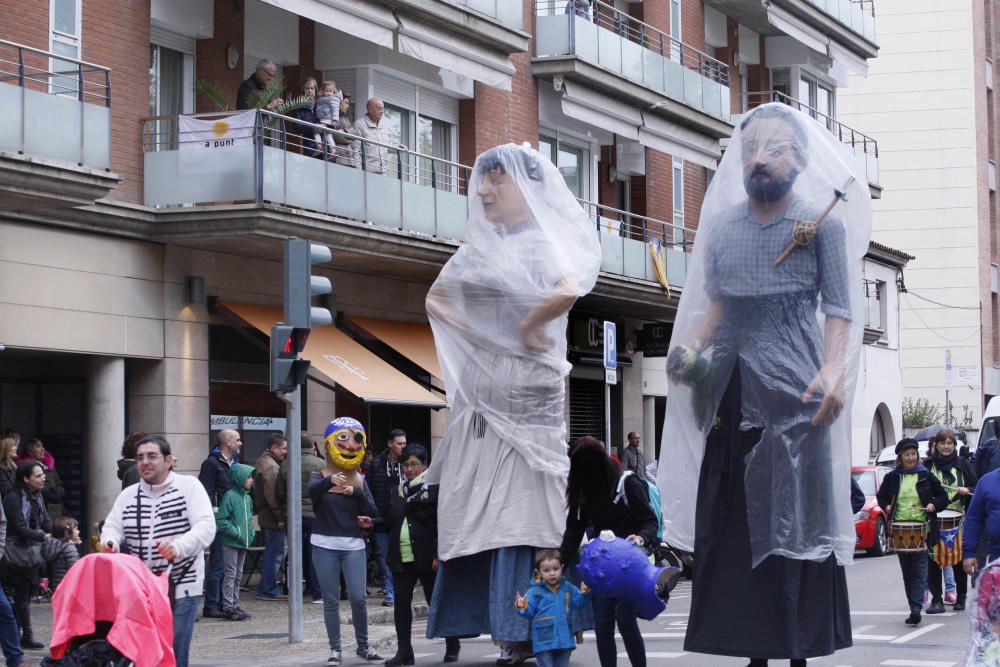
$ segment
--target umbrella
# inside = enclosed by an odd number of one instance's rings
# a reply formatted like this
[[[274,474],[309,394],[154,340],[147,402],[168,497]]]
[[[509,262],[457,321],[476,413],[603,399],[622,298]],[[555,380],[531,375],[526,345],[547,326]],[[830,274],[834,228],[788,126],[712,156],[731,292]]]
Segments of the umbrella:
[[[956,431],[954,427],[950,425],[937,423],[920,429],[913,437],[915,439],[919,441],[929,440],[935,436],[940,431],[944,429],[949,429]]]

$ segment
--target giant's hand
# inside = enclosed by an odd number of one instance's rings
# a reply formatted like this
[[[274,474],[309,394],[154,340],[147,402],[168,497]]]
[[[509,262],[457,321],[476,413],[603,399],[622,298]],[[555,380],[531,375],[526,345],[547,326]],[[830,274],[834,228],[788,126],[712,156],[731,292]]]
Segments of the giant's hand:
[[[842,374],[839,369],[833,368],[831,364],[826,364],[818,371],[802,395],[801,400],[804,404],[810,401],[817,392],[823,392],[823,398],[819,408],[811,420],[811,425],[816,426],[830,424],[838,418],[843,408],[844,403],[843,398],[844,390]]]
[[[552,346],[552,342],[548,337],[544,335],[542,326],[525,320],[521,328],[521,339],[523,344],[529,351],[536,352],[544,352]]]

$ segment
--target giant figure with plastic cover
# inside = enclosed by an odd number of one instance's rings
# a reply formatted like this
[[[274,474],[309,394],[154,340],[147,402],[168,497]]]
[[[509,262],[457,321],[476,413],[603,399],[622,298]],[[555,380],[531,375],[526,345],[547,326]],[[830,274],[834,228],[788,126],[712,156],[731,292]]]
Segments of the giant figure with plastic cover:
[[[441,564],[431,606],[428,635],[442,637],[490,633],[496,641],[527,641],[529,624],[512,611],[513,594],[531,580],[534,548],[559,548],[565,520],[565,489],[569,466],[564,418],[565,380],[570,368],[566,358],[567,314],[577,298],[593,289],[600,266],[601,252],[596,229],[575,199],[554,164],[527,145],[508,144],[490,149],[477,158],[470,181],[467,241],[446,264],[427,295],[426,303],[451,409],[451,421],[429,469],[428,483],[440,485],[438,517],[438,552]]]
[[[789,658],[794,666],[852,644],[844,565],[852,562],[855,541],[850,502],[850,414],[864,322],[860,267],[870,236],[871,214],[865,176],[855,173],[854,156],[812,117],[776,102],[756,108],[742,118],[705,197],[699,229],[667,359],[669,396],[658,477],[663,494],[664,539],[671,545],[694,551],[694,587],[685,650],[751,658],[751,667],[766,665],[768,659]]]

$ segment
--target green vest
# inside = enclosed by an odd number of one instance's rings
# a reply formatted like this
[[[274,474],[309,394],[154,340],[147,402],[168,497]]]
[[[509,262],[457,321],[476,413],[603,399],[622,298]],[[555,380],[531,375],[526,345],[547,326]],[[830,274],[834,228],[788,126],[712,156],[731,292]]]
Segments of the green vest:
[[[946,509],[963,511],[963,504],[960,496],[956,495],[956,499],[949,504]],[[962,473],[956,465],[953,469],[955,475],[956,481],[954,485],[956,487],[964,486],[964,481]],[[941,481],[942,485],[946,484],[943,478],[943,472],[938,469],[935,465],[932,465],[931,472]],[[946,487],[946,492],[950,490]]]
[[[914,473],[900,475],[901,479],[900,486],[893,518],[896,521],[918,521],[922,522],[926,520],[926,512],[920,500],[916,487],[919,474]]]
[[[404,517],[401,527],[399,541],[401,560],[404,563],[410,563],[414,562],[414,558],[413,554],[411,541],[408,528],[408,523]]]

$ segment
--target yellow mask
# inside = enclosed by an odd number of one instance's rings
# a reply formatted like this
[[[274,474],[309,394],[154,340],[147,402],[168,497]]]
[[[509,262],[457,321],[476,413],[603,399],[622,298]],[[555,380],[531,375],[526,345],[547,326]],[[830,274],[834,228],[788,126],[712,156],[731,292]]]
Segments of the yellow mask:
[[[363,425],[351,418],[343,417],[331,421],[326,430],[324,444],[332,462],[338,467],[346,471],[350,471],[359,467],[364,458],[366,447],[366,435]]]

